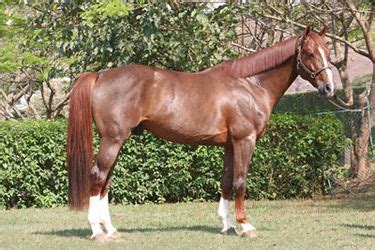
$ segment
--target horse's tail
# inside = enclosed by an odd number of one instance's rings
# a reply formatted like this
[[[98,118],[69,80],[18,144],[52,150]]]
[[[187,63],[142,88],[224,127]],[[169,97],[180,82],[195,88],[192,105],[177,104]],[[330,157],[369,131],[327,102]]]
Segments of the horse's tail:
[[[92,94],[93,88],[98,76],[98,73],[84,73],[75,82],[74,86],[70,94],[69,107],[68,132],[67,137],[67,166],[69,182],[69,203],[71,208],[74,209],[80,210],[88,205],[90,194],[90,174],[94,157],[93,151],[92,110]]]

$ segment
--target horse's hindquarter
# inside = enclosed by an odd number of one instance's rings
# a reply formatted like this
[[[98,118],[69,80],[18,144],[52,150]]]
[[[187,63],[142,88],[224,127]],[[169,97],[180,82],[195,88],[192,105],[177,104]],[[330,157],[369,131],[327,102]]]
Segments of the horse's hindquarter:
[[[99,76],[93,90],[92,106],[93,110],[93,117],[98,131],[101,136],[117,137],[124,138],[128,137],[131,129],[135,127],[139,124],[142,111],[140,104],[144,82],[152,78],[152,73],[151,68],[137,65],[129,65],[112,69],[105,71],[99,73]]]

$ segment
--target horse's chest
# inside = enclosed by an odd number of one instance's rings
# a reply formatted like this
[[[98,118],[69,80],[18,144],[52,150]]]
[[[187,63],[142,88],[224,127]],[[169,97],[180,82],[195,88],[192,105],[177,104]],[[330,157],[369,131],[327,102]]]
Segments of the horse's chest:
[[[255,133],[258,138],[263,134],[267,126],[268,120],[270,115],[266,106],[259,103],[257,99],[252,98],[248,98],[241,102],[237,103],[234,110],[234,116],[231,120],[231,124],[229,124],[230,129],[231,133],[234,137],[240,138],[245,137],[251,134]]]

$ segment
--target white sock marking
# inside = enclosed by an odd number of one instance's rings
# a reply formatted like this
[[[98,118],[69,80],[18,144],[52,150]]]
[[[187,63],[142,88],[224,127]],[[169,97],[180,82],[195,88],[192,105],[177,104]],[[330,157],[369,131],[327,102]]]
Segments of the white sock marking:
[[[100,224],[103,224],[104,227],[107,232],[107,235],[110,236],[115,232],[118,231],[113,226],[111,222],[109,210],[108,197],[108,193],[107,195],[102,198],[104,199],[100,199],[100,195],[95,196],[91,196],[90,199],[88,214],[88,220],[90,225],[93,232],[92,237],[94,237],[98,234],[103,233],[103,230]]]
[[[90,197],[88,213],[88,220],[90,225],[93,232],[92,237],[94,237],[98,234],[103,233],[103,231],[100,225],[100,195],[96,195],[98,196],[92,196]]]
[[[108,192],[100,201],[101,214],[100,215],[101,222],[106,230],[107,231],[107,235],[110,236],[115,232],[118,231],[114,227],[111,222],[109,209],[108,194]]]
[[[231,221],[229,217],[229,200],[227,200],[222,197],[221,196],[219,204],[218,213],[223,223],[223,230],[221,231],[225,231],[232,227],[234,228],[235,227]]]

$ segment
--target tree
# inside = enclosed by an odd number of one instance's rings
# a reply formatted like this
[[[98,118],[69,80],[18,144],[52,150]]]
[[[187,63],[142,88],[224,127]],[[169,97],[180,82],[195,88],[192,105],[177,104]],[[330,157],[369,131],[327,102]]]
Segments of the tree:
[[[158,9],[151,3],[131,4],[124,4],[122,0],[111,0],[99,1],[76,1],[72,3],[41,2],[22,6],[30,13],[24,22],[22,42],[17,44],[17,49],[32,56],[37,62],[30,67],[30,63],[22,60],[18,61],[17,67],[11,71],[20,72],[23,67],[31,68],[34,90],[26,91],[30,96],[35,95],[36,89],[40,91],[44,110],[40,112],[42,117],[53,118],[60,115],[67,102],[69,86],[80,73],[87,71],[98,71],[131,63],[136,63],[184,71],[197,71],[216,64],[225,58],[234,56],[232,50],[226,47],[226,43],[234,38],[237,20],[234,7],[224,6],[214,9],[204,4],[192,4],[181,6],[166,3],[158,5]],[[67,76],[70,82],[64,89],[65,97],[56,102],[56,89],[51,83],[51,79]],[[20,112],[10,112],[9,118],[15,118],[27,115]],[[14,108],[15,103],[8,100],[3,103]],[[5,88],[5,92],[9,92],[10,88]],[[9,40],[9,45],[15,42]]]
[[[41,63],[41,61],[30,53],[19,51],[19,48],[24,40],[24,29],[26,25],[26,20],[24,15],[27,10],[21,8],[16,4],[11,1],[6,1],[1,3],[0,4],[0,58],[0,78],[1,82],[0,97],[0,113],[2,117],[13,118],[23,117],[22,111],[18,110],[16,103],[26,94],[31,92],[34,86],[35,76],[32,69],[34,65]],[[32,106],[30,109],[34,111]]]
[[[3,16],[2,21],[9,25],[4,26],[4,34],[2,41],[5,45],[5,48],[12,48],[7,50],[3,61],[0,62],[0,67],[6,68],[2,72],[2,95],[1,110],[5,119],[14,119],[28,117],[33,117],[40,118],[41,116],[50,118],[58,116],[67,100],[67,95],[60,103],[54,104],[54,97],[56,92],[50,82],[56,71],[57,65],[61,65],[64,61],[56,54],[53,37],[56,34],[46,31],[45,27],[37,28],[33,26],[33,22],[38,9],[38,5],[29,5],[19,4],[15,1],[9,1],[2,4],[1,8]],[[43,101],[44,110],[38,110],[32,105],[30,101],[39,90]],[[26,105],[18,107],[17,102],[22,99],[26,99]],[[8,64],[12,66],[7,68]]]

